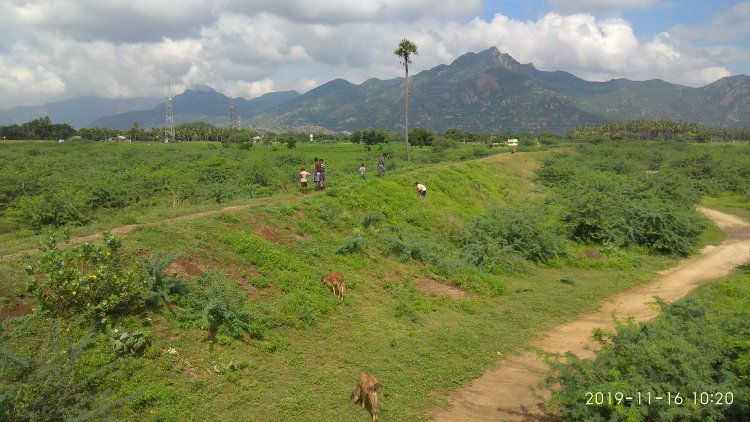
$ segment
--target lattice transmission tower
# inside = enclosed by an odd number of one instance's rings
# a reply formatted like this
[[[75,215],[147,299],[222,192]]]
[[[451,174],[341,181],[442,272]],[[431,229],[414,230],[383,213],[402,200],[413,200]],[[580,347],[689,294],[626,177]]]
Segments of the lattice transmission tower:
[[[171,93],[171,81],[168,82],[166,101],[165,131],[165,143],[176,140],[175,139],[174,120],[172,98]]]
[[[230,138],[230,142],[236,142],[238,133],[240,129],[240,122],[239,117],[237,113],[236,106],[236,101],[234,97],[229,97],[229,116]]]

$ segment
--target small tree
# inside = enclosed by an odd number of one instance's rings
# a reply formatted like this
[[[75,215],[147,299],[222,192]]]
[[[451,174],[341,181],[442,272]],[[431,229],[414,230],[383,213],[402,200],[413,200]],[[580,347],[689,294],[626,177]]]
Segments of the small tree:
[[[414,145],[419,146],[429,146],[433,145],[435,138],[434,133],[424,128],[416,128],[410,132],[410,136]]]

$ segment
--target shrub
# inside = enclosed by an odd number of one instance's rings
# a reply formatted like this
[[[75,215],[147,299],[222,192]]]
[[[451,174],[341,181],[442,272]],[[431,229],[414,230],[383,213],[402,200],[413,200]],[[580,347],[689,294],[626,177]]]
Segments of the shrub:
[[[439,247],[433,243],[427,240],[398,234],[399,235],[389,235],[383,236],[383,241],[385,245],[385,251],[389,254],[395,257],[401,261],[407,261],[411,259],[426,262],[436,262]]]
[[[53,327],[49,337],[35,351],[31,359],[18,358],[2,351],[2,337],[0,337],[0,366],[3,370],[0,374],[0,420],[9,421],[43,421],[94,420],[103,417],[113,409],[135,399],[144,392],[139,390],[127,396],[117,399],[111,398],[111,390],[104,388],[106,376],[116,369],[121,360],[109,361],[96,367],[87,367],[86,351],[92,347],[97,337],[95,331],[90,331],[74,345],[66,341],[70,334],[58,321],[53,321]]]
[[[224,282],[217,282],[210,285],[206,293],[202,311],[203,321],[209,332],[214,338],[217,333],[225,334],[235,338],[241,338],[244,332],[250,332],[250,313],[243,305],[243,301],[236,298],[243,297],[232,293]]]
[[[366,215],[363,220],[363,227],[366,228],[373,226],[377,224],[382,220],[382,216],[381,213],[377,212],[373,212]]]
[[[74,315],[83,315],[90,320],[102,321],[113,314],[128,314],[142,309],[146,302],[147,294],[144,283],[144,277],[140,272],[127,269],[120,250],[121,242],[106,232],[101,246],[87,242],[80,246],[68,249],[59,249],[54,235],[49,236],[47,243],[41,246],[41,253],[34,257],[34,261],[25,269],[30,276],[30,290],[34,295],[41,310],[60,317],[70,317]]]
[[[144,279],[144,285],[148,294],[147,302],[151,305],[156,305],[160,300],[168,305],[172,304],[172,296],[178,294],[182,294],[186,292],[188,288],[184,282],[174,277],[169,276],[164,272],[175,258],[175,256],[164,257],[158,254],[153,260],[144,260],[140,262],[147,275]]]
[[[362,253],[366,251],[368,247],[368,243],[366,239],[359,234],[355,233],[355,234],[345,241],[337,248],[336,253],[339,254],[357,254]]]
[[[506,251],[513,251],[533,262],[543,263],[565,252],[564,240],[551,228],[545,226],[544,221],[546,213],[541,207],[533,206],[527,206],[502,210],[495,209],[475,219],[471,227],[467,230],[462,247],[464,257],[470,262],[480,267],[485,266],[487,258],[499,255]]]
[[[581,360],[570,353],[564,361],[550,363],[555,370],[547,380],[550,386],[559,385],[559,389],[553,393],[552,404],[565,420],[615,421],[638,420],[741,420],[750,408],[750,384],[741,371],[741,362],[749,356],[747,347],[742,348],[743,331],[748,328],[745,301],[718,320],[707,313],[708,305],[700,300],[690,299],[670,305],[660,301],[664,316],[653,322],[642,326],[632,322],[617,327],[616,333],[595,332],[595,339],[603,345],[595,360]],[[733,402],[723,405],[695,403],[701,399],[701,392],[733,393]],[[648,392],[652,397],[661,396],[665,398],[647,403],[645,396]],[[591,396],[591,392],[603,392],[605,396],[596,400]],[[679,392],[682,405],[676,405],[674,401]],[[733,337],[733,328],[739,328],[739,336]],[[638,391],[642,393],[641,402],[636,399]],[[626,401],[623,396],[631,396],[634,400]],[[668,404],[667,394],[673,398]],[[727,307],[725,298],[722,307]],[[624,393],[621,398],[616,392]]]
[[[39,232],[46,227],[59,227],[67,225],[83,225],[91,221],[90,212],[84,200],[72,194],[57,194],[48,193],[38,195],[20,197],[7,211],[9,218],[22,227],[27,227]]]
[[[126,331],[123,327],[119,326],[109,331],[109,343],[112,350],[117,356],[132,355],[141,355],[145,350],[149,343],[147,336],[143,333],[139,331]]]

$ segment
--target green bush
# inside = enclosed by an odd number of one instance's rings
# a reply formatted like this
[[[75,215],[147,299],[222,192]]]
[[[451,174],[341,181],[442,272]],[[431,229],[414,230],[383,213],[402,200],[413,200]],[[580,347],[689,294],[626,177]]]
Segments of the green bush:
[[[94,331],[90,331],[77,342],[69,342],[70,330],[66,329],[61,322],[54,320],[49,337],[35,351],[29,360],[5,352],[0,335],[0,387],[0,421],[72,421],[95,420],[103,417],[113,409],[137,398],[142,393],[141,389],[121,398],[112,398],[112,391],[106,388],[107,375],[111,374],[122,361],[109,359],[102,364],[91,367],[87,362],[89,352],[98,337]]]
[[[109,344],[114,354],[119,356],[130,355],[141,355],[149,345],[149,339],[145,334],[139,331],[126,331],[123,327],[119,326],[109,331]]]
[[[244,305],[243,296],[238,295],[231,291],[225,282],[212,282],[208,288],[205,295],[201,310],[203,323],[213,338],[218,334],[223,334],[228,335],[234,338],[241,338],[245,332],[250,332],[251,314]]]
[[[550,386],[561,386],[553,393],[552,404],[565,420],[612,421],[633,421],[640,420],[669,421],[742,420],[750,413],[750,380],[746,372],[750,354],[747,339],[750,317],[746,305],[750,295],[744,286],[744,298],[738,301],[739,306],[731,307],[724,298],[719,301],[723,315],[718,318],[710,303],[701,300],[691,299],[673,304],[659,303],[664,313],[657,321],[642,325],[632,323],[618,326],[616,333],[596,332],[595,337],[602,346],[594,360],[583,360],[569,353],[564,362],[554,361],[550,364],[555,371],[547,380]],[[732,394],[731,403],[720,405],[713,403],[700,403],[702,392]],[[678,405],[673,401],[679,392],[682,403]],[[592,396],[597,392],[604,393],[598,397]],[[672,398],[671,404],[666,398],[669,394]],[[653,399],[647,403],[647,394]],[[640,392],[641,402],[636,401]],[[659,395],[663,400],[654,400]]]
[[[560,220],[567,228],[569,238],[582,242],[614,245],[618,247],[643,246],[653,252],[686,255],[691,251],[705,227],[703,220],[697,216],[693,209],[700,196],[702,178],[711,178],[717,171],[714,160],[704,154],[679,159],[676,165],[670,162],[664,162],[666,155],[658,151],[650,151],[641,144],[620,146],[603,145],[583,147],[580,155],[569,154],[556,156],[546,162],[538,172],[539,180],[546,185],[552,187],[561,210]],[[647,169],[654,166],[655,156],[658,163],[659,172],[648,174]]]
[[[339,254],[360,254],[365,252],[368,247],[368,243],[366,239],[359,234],[355,234],[338,246],[336,253]]]
[[[382,216],[380,212],[373,212],[366,215],[363,220],[363,227],[366,228],[377,225],[382,219]]]
[[[547,212],[541,207],[537,206],[526,206],[508,209],[494,209],[475,219],[471,227],[466,232],[462,247],[464,257],[471,263],[480,267],[491,267],[496,264],[491,259],[508,251],[514,252],[533,262],[542,263],[565,253],[565,240],[557,234],[555,229],[546,225]]]
[[[161,301],[168,305],[172,305],[172,296],[185,294],[189,287],[182,281],[166,274],[165,270],[175,258],[175,256],[164,257],[158,254],[154,259],[150,260],[145,259],[141,261],[141,267],[145,270],[144,285],[148,293],[148,297],[147,301],[149,305],[156,305]]]
[[[32,258],[33,262],[25,268],[30,277],[29,289],[33,294],[41,310],[60,317],[70,317],[76,315],[83,315],[90,321],[102,322],[111,315],[133,313],[144,308],[147,297],[143,275],[138,271],[129,270],[121,250],[121,241],[106,232],[101,246],[87,242],[82,245],[67,249],[58,249],[55,236],[49,236],[47,243],[42,245],[40,253]]]
[[[46,193],[33,196],[23,196],[11,205],[7,212],[9,218],[21,227],[31,228],[39,233],[45,227],[59,227],[67,225],[73,225],[78,226],[83,225],[91,221],[91,213],[84,199],[72,194],[60,194]]]
[[[385,246],[385,252],[395,257],[403,262],[410,260],[416,260],[424,262],[430,262],[434,263],[438,261],[441,253],[443,252],[439,246],[425,239],[407,236],[400,234],[384,235],[382,239]]]

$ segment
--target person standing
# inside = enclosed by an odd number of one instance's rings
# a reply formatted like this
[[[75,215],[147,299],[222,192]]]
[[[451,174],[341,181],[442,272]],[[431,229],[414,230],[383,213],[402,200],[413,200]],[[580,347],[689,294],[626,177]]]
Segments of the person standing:
[[[325,170],[326,172],[324,161],[321,157],[319,160],[320,172],[320,190],[326,189],[325,188],[325,183],[326,179]]]
[[[365,173],[366,169],[364,163],[361,163],[361,165],[358,170],[360,174],[360,178],[363,180],[365,180]]]
[[[419,196],[426,197],[427,189],[424,185],[418,182],[416,182],[415,185]]]
[[[384,176],[385,172],[385,163],[386,159],[385,157],[385,153],[383,153],[379,158],[378,162],[378,166],[379,176],[381,178]]]
[[[315,171],[314,180],[316,187],[316,191],[322,190],[321,189],[321,175],[320,168],[321,162],[317,157],[315,158],[314,171]]]
[[[301,166],[299,176],[300,174],[300,182],[301,192],[304,194],[308,193],[307,192],[307,186],[308,184],[307,179],[310,174],[311,173],[307,172],[305,166]]]

